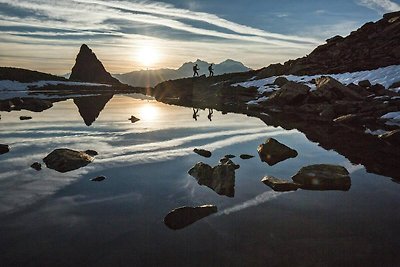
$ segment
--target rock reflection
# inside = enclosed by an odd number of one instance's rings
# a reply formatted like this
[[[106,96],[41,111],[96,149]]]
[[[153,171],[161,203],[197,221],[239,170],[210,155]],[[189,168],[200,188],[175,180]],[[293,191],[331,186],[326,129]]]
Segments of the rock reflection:
[[[173,210],[165,216],[164,221],[165,225],[169,228],[173,230],[177,230],[182,229],[205,217],[217,212],[217,207],[213,205],[205,205],[197,207],[186,207],[188,206],[178,208]]]
[[[78,108],[78,110],[86,125],[89,126],[97,119],[100,113],[104,108],[107,103],[112,99],[113,95],[111,94],[103,94],[105,95],[94,96],[82,97],[74,98],[73,100],[75,104]]]

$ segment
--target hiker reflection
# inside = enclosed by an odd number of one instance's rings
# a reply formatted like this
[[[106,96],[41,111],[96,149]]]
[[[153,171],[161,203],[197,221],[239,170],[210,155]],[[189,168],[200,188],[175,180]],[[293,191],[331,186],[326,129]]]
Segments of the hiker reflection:
[[[200,116],[198,115],[199,109],[197,108],[198,109],[193,108],[193,118],[196,122],[198,120],[196,119]]]
[[[193,67],[193,77],[198,76],[199,76],[198,70],[200,70],[197,64],[196,63]]]
[[[207,116],[210,121],[212,121],[213,109],[208,109],[209,113],[208,116]]]

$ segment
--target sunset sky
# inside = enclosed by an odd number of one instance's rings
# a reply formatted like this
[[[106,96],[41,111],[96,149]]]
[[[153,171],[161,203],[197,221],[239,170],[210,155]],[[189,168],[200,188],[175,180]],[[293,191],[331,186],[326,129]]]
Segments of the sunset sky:
[[[175,0],[155,1],[76,0],[72,1],[41,0],[0,0],[0,65],[27,68],[57,74],[64,74],[70,72],[81,43],[88,44],[111,73],[121,73],[148,68],[176,68],[188,61],[193,61],[198,58],[217,63],[229,58],[237,60],[252,68],[260,68],[271,63],[282,62],[305,55],[328,38],[337,34],[346,35],[369,21],[376,21],[385,13],[400,10],[400,0],[349,0],[323,1],[319,0],[277,1],[273,0],[255,1],[224,0],[180,1]]]

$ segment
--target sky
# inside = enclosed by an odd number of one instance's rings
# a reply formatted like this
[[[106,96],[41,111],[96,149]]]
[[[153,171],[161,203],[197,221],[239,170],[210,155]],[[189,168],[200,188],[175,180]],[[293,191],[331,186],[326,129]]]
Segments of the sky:
[[[400,0],[299,0],[295,1],[283,0],[244,1],[234,0],[174,0],[154,1],[116,0],[72,0],[68,1],[48,0],[0,0],[0,66],[8,66],[26,68],[60,75],[70,72],[81,44],[85,43],[93,50],[110,73],[124,73],[135,70],[165,68],[177,68],[185,62],[201,59],[210,62],[218,63],[226,59],[237,60],[254,69],[300,57],[310,53],[317,46],[324,43],[326,39],[336,35],[346,36],[367,22],[379,20],[386,13],[400,10]]]

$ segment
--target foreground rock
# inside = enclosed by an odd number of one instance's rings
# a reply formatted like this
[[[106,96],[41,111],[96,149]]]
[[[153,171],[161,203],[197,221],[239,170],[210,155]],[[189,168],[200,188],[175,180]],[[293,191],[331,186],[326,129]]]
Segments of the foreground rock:
[[[83,152],[85,152],[85,153],[93,157],[98,155],[98,152],[94,150],[87,150]]]
[[[280,179],[276,178],[272,176],[265,176],[261,181],[265,184],[271,188],[275,191],[279,192],[292,191],[296,191],[299,187],[299,185],[295,183]]]
[[[199,185],[204,185],[215,191],[218,195],[224,195],[230,197],[234,197],[235,177],[235,171],[239,166],[233,163],[230,159],[226,159],[226,161],[221,162],[218,166],[212,167],[209,165],[201,162],[197,163],[197,164],[187,172],[196,179]]]
[[[258,153],[262,162],[265,162],[271,166],[276,164],[287,159],[297,157],[298,154],[296,150],[294,150],[279,142],[275,139],[273,138],[269,138],[266,142],[266,143],[259,145],[258,149]]]
[[[0,155],[3,154],[8,153],[9,151],[9,146],[4,144],[0,144]]]
[[[36,171],[40,171],[42,169],[42,165],[38,162],[34,162],[30,167],[36,170]]]
[[[320,164],[316,165],[312,165],[301,168],[299,172],[292,177],[293,181],[298,184],[299,184],[300,188],[310,190],[339,190],[348,191],[351,186],[351,180],[349,176],[349,173],[344,167],[336,165]]]
[[[134,123],[140,120],[140,119],[132,115],[128,120],[129,120],[133,123]]]
[[[96,177],[91,179],[91,181],[100,182],[106,179],[106,177],[104,176],[98,176]]]
[[[267,101],[268,103],[279,104],[283,104],[288,105],[301,103],[306,97],[307,96],[310,89],[309,87],[303,84],[290,81],[289,81],[281,87],[281,89],[275,92],[269,97]]]
[[[164,221],[165,225],[169,228],[173,230],[178,230],[186,227],[201,219],[210,215],[217,212],[217,207],[213,205],[204,205],[197,207],[186,207],[188,206],[178,208],[173,210],[165,216]]]
[[[67,149],[57,149],[53,151],[43,159],[44,162],[48,168],[53,169],[59,172],[63,173],[74,170],[78,169],[87,165],[95,159],[93,157],[84,152]]]
[[[193,151],[199,155],[203,156],[204,157],[209,158],[213,155],[212,154],[210,151],[202,149],[198,149],[196,147]]]

